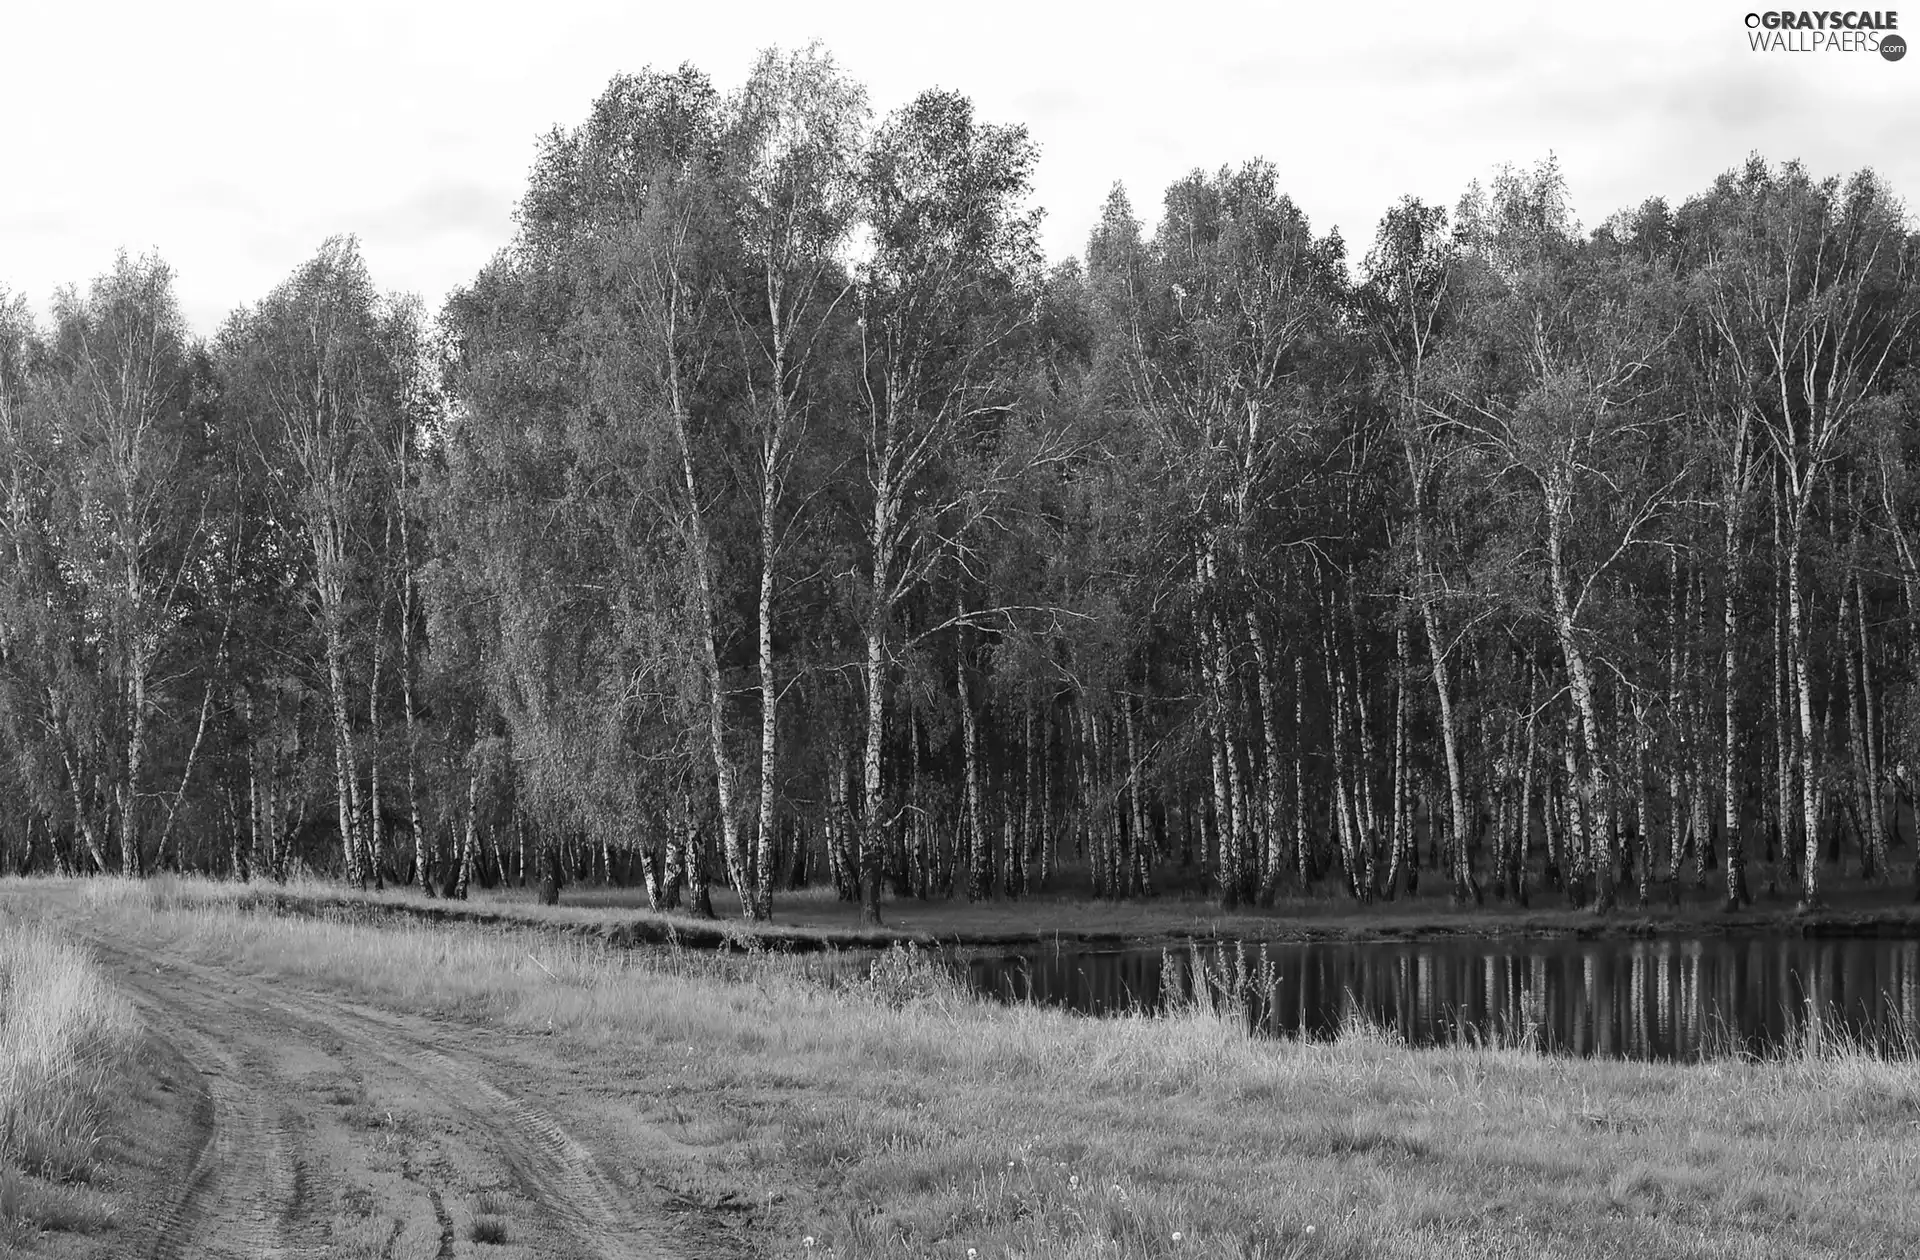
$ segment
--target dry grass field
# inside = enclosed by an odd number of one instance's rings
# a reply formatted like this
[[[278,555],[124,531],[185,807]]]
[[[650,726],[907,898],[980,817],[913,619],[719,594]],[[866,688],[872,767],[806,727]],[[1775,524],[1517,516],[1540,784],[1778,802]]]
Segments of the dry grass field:
[[[1912,1256],[1920,1245],[1920,1064],[1820,1042],[1767,1062],[1727,1058],[1691,1066],[1546,1058],[1514,1048],[1412,1050],[1363,1027],[1330,1044],[1249,1038],[1234,1017],[1196,1008],[1171,1018],[1090,1019],[971,998],[922,953],[898,950],[863,980],[821,958],[606,949],[594,941],[526,930],[334,921],[239,910],[237,889],[213,884],[96,882],[72,891],[12,885],[0,895],[70,898],[88,931],[268,993],[325,995],[515,1044],[528,1087],[604,1170],[603,1191],[651,1185],[735,1228],[716,1251],[845,1257]],[[504,1238],[523,1228],[511,1213],[496,1220]]]

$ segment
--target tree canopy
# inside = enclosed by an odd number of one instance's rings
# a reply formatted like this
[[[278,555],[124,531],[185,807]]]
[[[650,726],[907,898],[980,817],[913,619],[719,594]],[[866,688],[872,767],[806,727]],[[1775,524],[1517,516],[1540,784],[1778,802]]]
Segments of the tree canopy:
[[[1326,884],[1361,902],[1396,898],[1432,871],[1461,901],[1554,894],[1601,909],[1716,876],[1733,904],[1764,879],[1813,903],[1835,866],[1891,880],[1920,739],[1920,239],[1902,202],[1870,171],[1834,178],[1753,157],[1676,206],[1655,198],[1583,229],[1552,158],[1471,184],[1453,209],[1402,199],[1360,253],[1312,226],[1262,159],[1175,180],[1150,225],[1116,185],[1079,260],[1044,261],[1028,191],[1040,152],[1023,127],[981,119],[965,95],[932,90],[875,119],[864,91],[820,46],[764,53],[731,94],[691,66],[615,77],[577,125],[543,139],[508,244],[435,315],[378,289],[352,239],[339,237],[205,341],[183,326],[164,262],[123,257],[90,286],[61,293],[45,326],[0,293],[0,781],[22,806],[0,818],[0,859],[14,869],[192,869],[277,878],[296,865],[463,896],[470,882],[604,880],[643,886],[652,903],[773,915],[779,891],[824,882],[878,920],[886,897],[1017,897],[1054,887],[1125,899],[1176,886],[1255,903]]]

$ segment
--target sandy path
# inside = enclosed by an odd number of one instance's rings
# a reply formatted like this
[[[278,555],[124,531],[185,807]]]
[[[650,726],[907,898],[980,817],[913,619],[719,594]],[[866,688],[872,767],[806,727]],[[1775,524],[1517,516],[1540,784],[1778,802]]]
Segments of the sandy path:
[[[135,945],[94,935],[88,941],[153,1029],[163,1053],[178,1056],[198,1072],[199,1088],[184,1091],[193,1112],[193,1147],[180,1151],[178,1184],[148,1225],[144,1254],[155,1257],[369,1257],[404,1260],[484,1254],[634,1260],[741,1255],[738,1239],[721,1223],[655,1185],[661,1165],[686,1151],[630,1114],[609,1125],[603,1098],[574,1096],[558,1082],[549,1043],[373,1008],[290,984],[273,983],[173,959],[155,962]],[[475,1218],[498,1223],[505,1241],[475,1249]]]

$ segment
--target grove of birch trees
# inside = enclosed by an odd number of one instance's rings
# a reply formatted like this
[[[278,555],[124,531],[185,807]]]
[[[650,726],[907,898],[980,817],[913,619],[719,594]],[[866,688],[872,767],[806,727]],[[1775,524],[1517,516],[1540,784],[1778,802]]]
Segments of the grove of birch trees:
[[[1402,199],[1361,248],[1313,228],[1266,161],[1191,173],[1142,210],[1116,185],[1079,259],[1046,262],[1028,189],[1039,155],[1023,127],[980,119],[964,95],[932,90],[887,114],[819,47],[765,53],[732,93],[691,67],[615,78],[579,123],[542,140],[506,247],[436,312],[379,290],[352,238],[339,238],[205,337],[184,326],[164,261],[124,256],[40,317],[0,292],[0,865],[11,871],[196,871],[267,880],[302,869],[460,898],[473,886],[602,880],[639,887],[654,905],[770,917],[790,889],[829,886],[877,922],[888,898],[1012,898],[1065,889],[1118,900],[1201,886],[1230,906],[1333,890],[1362,904],[1442,887],[1457,903],[1545,898],[1599,910],[1680,896],[1820,898],[1829,885],[1912,879],[1911,793],[1920,754],[1920,232],[1872,171],[1832,177],[1754,155],[1678,205],[1656,198],[1583,229],[1554,161],[1502,169],[1446,206]]]

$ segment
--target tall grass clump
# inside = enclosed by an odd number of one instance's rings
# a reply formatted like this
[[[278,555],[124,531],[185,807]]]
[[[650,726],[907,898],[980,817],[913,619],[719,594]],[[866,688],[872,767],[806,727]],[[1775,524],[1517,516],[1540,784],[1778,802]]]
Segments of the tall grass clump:
[[[139,1026],[134,1013],[82,951],[40,925],[0,925],[0,1214],[8,1225],[28,1221],[59,1196],[34,1191],[33,1184],[86,1183],[97,1170],[108,1111],[118,1104],[138,1048]]]
[[[977,1000],[955,964],[935,951],[921,949],[910,943],[905,945],[894,944],[874,958],[858,990],[865,996],[894,1011],[928,1004],[948,1014]]]

